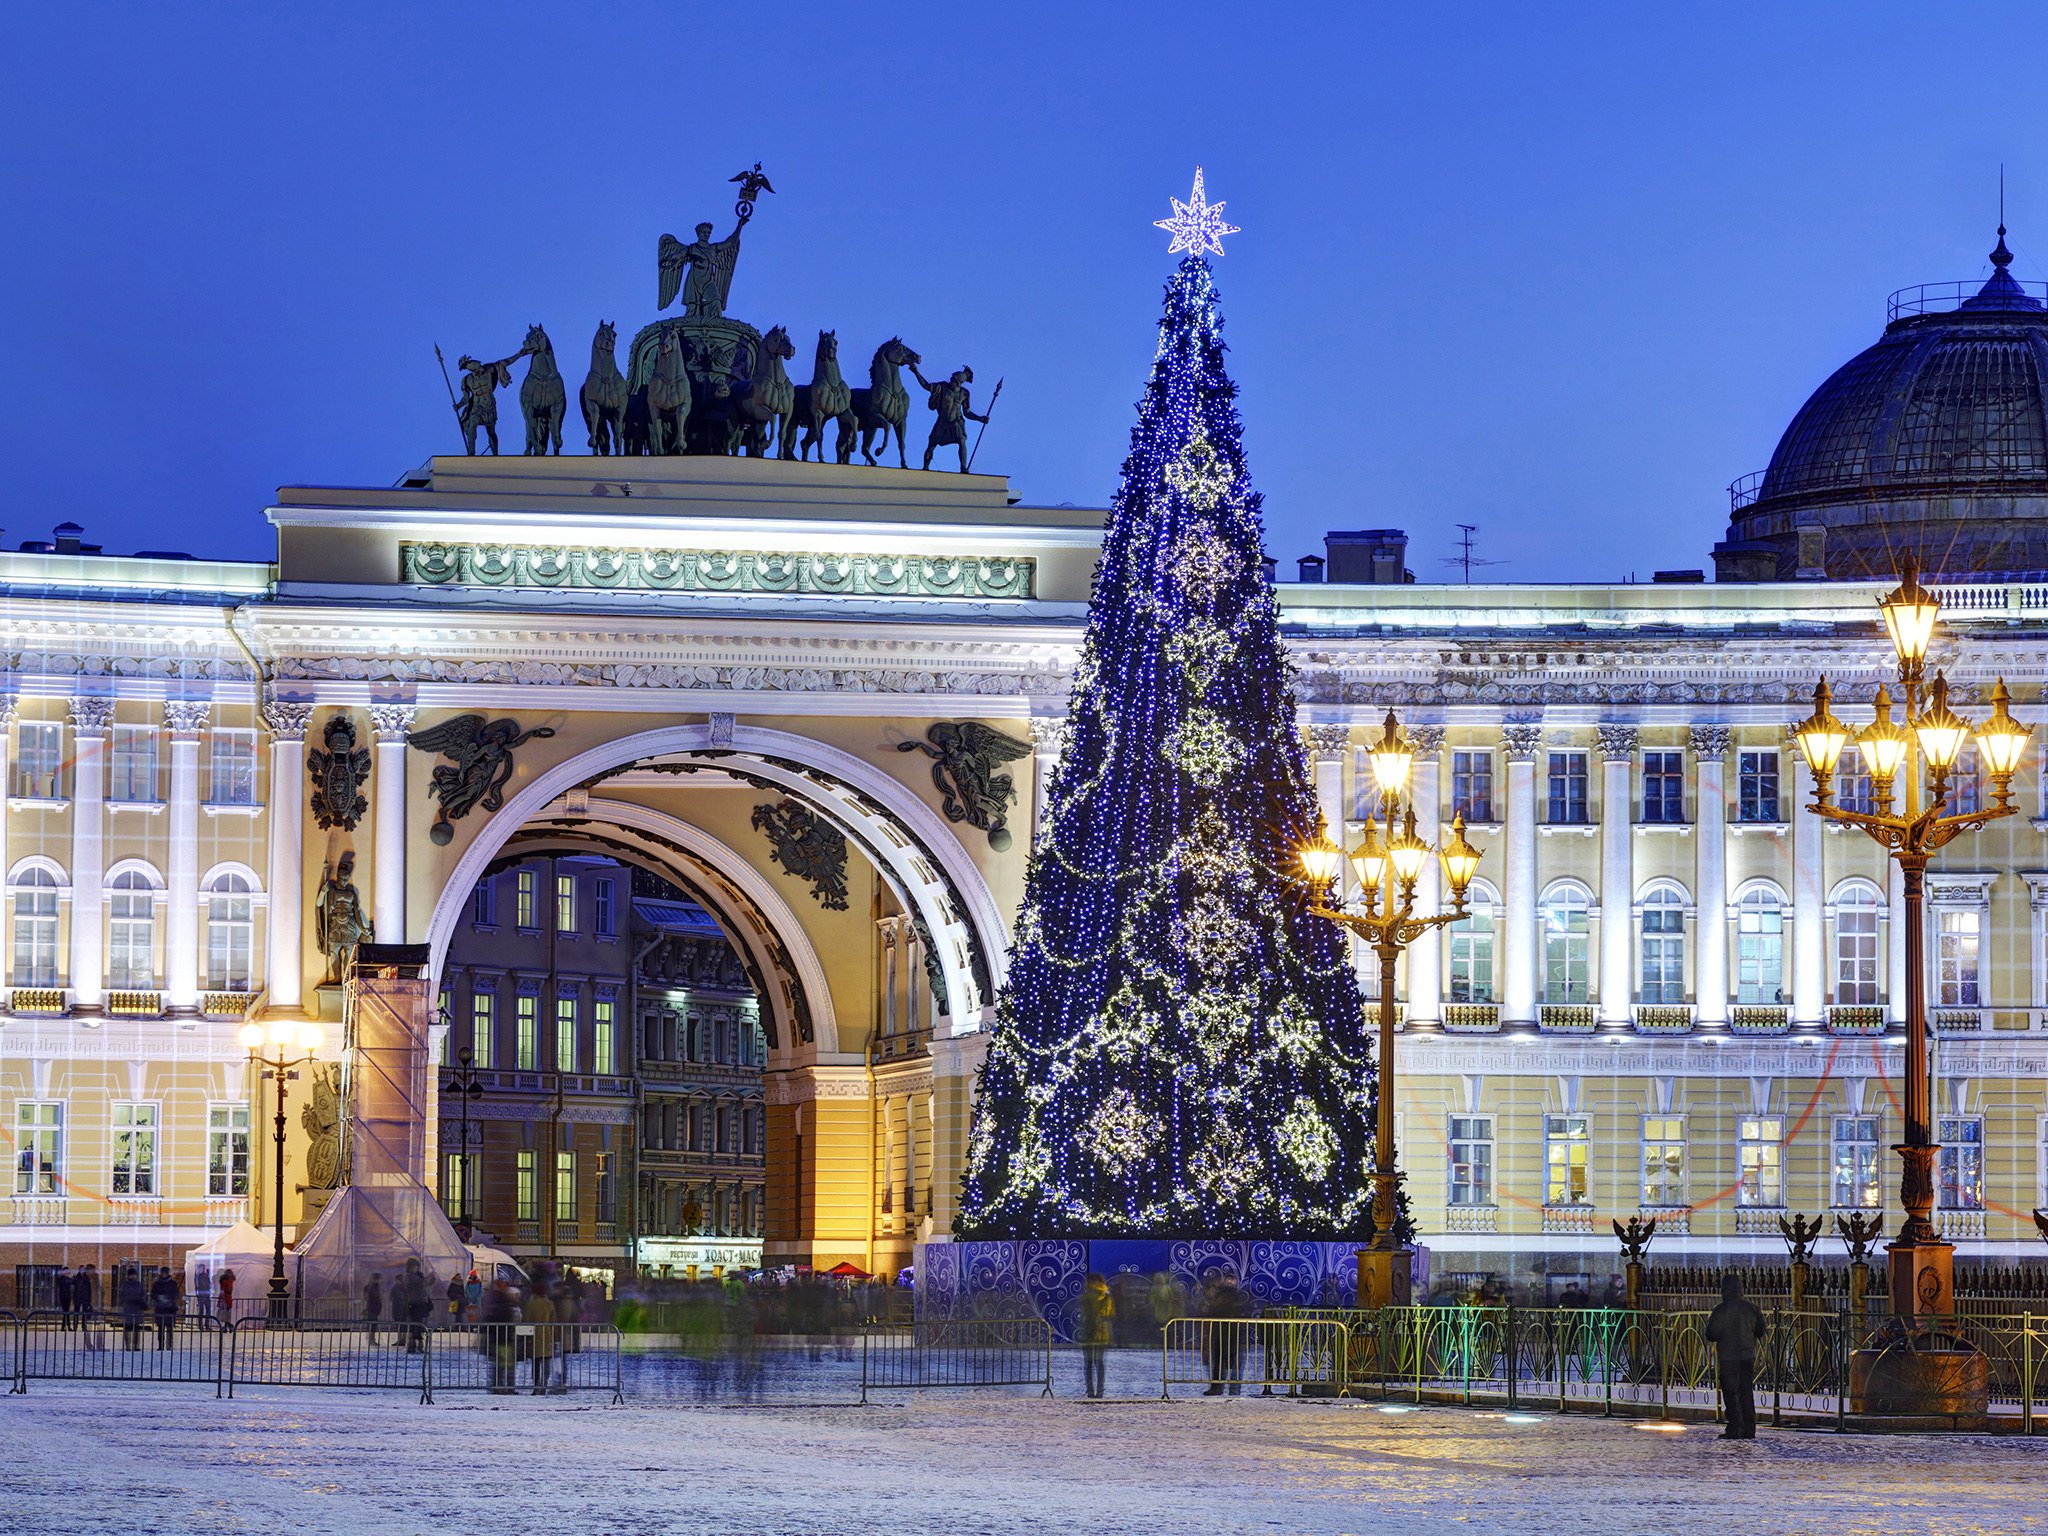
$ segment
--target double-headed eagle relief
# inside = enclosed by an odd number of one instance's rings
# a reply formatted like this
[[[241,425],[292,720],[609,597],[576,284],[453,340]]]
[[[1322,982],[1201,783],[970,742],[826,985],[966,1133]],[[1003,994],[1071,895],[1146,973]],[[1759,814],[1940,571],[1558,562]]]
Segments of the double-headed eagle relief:
[[[902,377],[907,369],[933,416],[923,462],[928,470],[938,449],[955,448],[960,471],[969,471],[1002,381],[981,412],[972,407],[970,367],[933,381],[918,370],[924,358],[897,335],[884,340],[870,355],[866,385],[851,384],[841,374],[836,331],[819,331],[810,384],[796,384],[785,366],[797,349],[783,325],[763,331],[727,313],[744,234],[762,196],[775,191],[759,162],[729,179],[738,187],[733,227],[721,240],[712,221],[697,223],[690,241],[664,232],[656,245],[657,311],[678,310],[641,328],[627,348],[622,370],[616,324],[601,320],[592,339],[590,368],[578,394],[589,451],[596,455],[738,455],[825,460],[828,448],[837,464],[850,464],[856,447],[869,466],[893,446],[904,469],[913,393]],[[480,433],[490,453],[498,453],[496,392],[511,383],[514,364],[528,362],[520,394],[528,455],[560,454],[567,393],[547,332],[536,323],[518,352],[494,362],[463,355],[460,394],[451,378],[448,393],[470,455],[478,453]],[[968,423],[980,426],[970,445]]]

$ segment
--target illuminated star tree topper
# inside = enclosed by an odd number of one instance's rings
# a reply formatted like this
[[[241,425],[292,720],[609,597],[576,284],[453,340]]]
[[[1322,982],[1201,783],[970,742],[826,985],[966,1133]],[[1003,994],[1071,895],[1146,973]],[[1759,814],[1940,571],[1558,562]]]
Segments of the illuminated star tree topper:
[[[1186,201],[1171,197],[1174,212],[1171,218],[1154,222],[1156,227],[1167,230],[1173,236],[1168,255],[1185,251],[1198,256],[1208,253],[1224,255],[1221,237],[1239,232],[1239,227],[1225,222],[1222,217],[1225,202],[1208,203],[1205,195],[1203,169],[1199,165],[1195,168],[1191,197]]]

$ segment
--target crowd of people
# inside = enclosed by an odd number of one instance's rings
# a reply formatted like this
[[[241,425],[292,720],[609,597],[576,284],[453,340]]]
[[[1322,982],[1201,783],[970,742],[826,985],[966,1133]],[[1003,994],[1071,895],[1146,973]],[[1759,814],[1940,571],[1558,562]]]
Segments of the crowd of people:
[[[60,1266],[51,1280],[61,1331],[82,1333],[85,1350],[96,1353],[105,1349],[104,1331],[119,1326],[124,1350],[140,1350],[153,1335],[156,1350],[172,1349],[177,1321],[184,1306],[183,1288],[169,1266],[158,1266],[152,1274],[144,1265],[114,1265],[103,1279],[94,1263],[86,1263],[75,1270]]]

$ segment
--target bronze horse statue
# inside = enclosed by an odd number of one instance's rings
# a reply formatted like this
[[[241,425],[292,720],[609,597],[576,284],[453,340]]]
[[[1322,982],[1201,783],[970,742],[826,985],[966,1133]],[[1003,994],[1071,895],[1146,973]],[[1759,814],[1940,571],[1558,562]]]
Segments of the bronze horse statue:
[[[819,462],[824,462],[823,440],[826,422],[837,422],[836,461],[841,464],[849,463],[855,434],[855,419],[852,413],[852,392],[839,372],[835,331],[820,331],[811,384],[794,386],[792,408],[782,427],[780,458],[808,459],[812,445],[817,443]],[[803,435],[800,447],[796,444],[799,428]]]
[[[522,351],[530,359],[528,372],[519,393],[526,426],[526,454],[532,456],[546,455],[550,449],[559,456],[562,448],[561,426],[566,406],[565,384],[557,366],[551,342],[543,328],[537,323],[529,328]]]
[[[679,454],[685,451],[687,425],[692,403],[692,389],[679,336],[674,329],[662,331],[653,369],[646,386],[648,452],[654,455]]]
[[[907,468],[904,439],[910,400],[898,371],[903,366],[915,367],[922,359],[896,336],[882,343],[871,359],[869,387],[852,390],[851,405],[858,429],[862,456],[871,467],[877,463],[873,450],[876,436],[885,452],[892,430],[898,447],[900,467]]]
[[[590,369],[578,396],[589,436],[589,448],[594,455],[610,455],[624,452],[624,422],[627,400],[626,381],[615,361],[616,329],[614,322],[601,321],[592,342]]]
[[[749,391],[735,401],[735,412],[740,431],[740,446],[750,456],[765,456],[778,448],[794,406],[796,388],[784,368],[784,361],[794,356],[793,344],[784,327],[776,326],[763,337]]]

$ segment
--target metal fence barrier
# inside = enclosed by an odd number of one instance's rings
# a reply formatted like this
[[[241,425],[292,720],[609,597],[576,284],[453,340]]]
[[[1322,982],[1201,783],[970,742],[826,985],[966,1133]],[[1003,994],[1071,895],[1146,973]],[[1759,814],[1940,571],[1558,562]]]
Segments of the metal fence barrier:
[[[258,1318],[241,1318],[229,1330],[226,1376],[228,1397],[243,1386],[292,1386],[413,1390],[422,1402],[432,1401],[429,1371],[430,1333],[409,1341],[403,1330],[352,1323],[272,1323]]]
[[[864,1404],[871,1390],[1042,1385],[1042,1396],[1052,1396],[1052,1329],[1042,1318],[932,1320],[921,1323],[869,1323],[861,1328],[861,1400]]]
[[[574,1323],[521,1323],[427,1329],[429,1392],[480,1391],[503,1395],[524,1390],[536,1395],[558,1395],[571,1392],[600,1391],[610,1394],[614,1402],[623,1401],[620,1330],[610,1325]]]
[[[1162,1331],[1162,1397],[1170,1397],[1173,1385],[1204,1384],[1207,1394],[1239,1393],[1249,1385],[1269,1394],[1284,1388],[1289,1395],[1339,1396],[1349,1389],[1351,1356],[1349,1333],[1342,1322],[1318,1317],[1272,1317],[1256,1319],[1181,1318],[1168,1321]]]
[[[64,1314],[54,1310],[40,1310],[6,1320],[3,1325],[11,1337],[12,1392],[25,1393],[30,1380],[54,1380],[183,1383],[213,1386],[218,1396],[223,1388],[223,1350],[225,1331],[215,1319],[157,1315],[138,1311]]]

